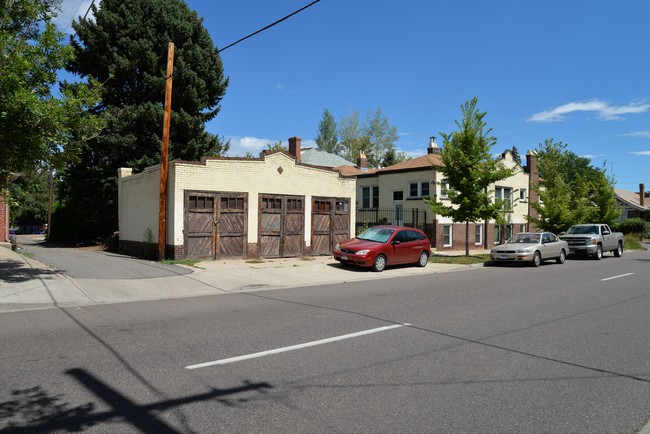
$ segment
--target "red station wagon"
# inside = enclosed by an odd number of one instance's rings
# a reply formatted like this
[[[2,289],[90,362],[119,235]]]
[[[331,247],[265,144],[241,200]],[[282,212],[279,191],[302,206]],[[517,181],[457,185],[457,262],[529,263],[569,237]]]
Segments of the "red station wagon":
[[[342,263],[366,267],[372,267],[373,271],[383,271],[387,265],[408,264],[414,264],[420,267],[426,266],[431,252],[430,242],[425,233],[418,229],[407,227],[387,225],[380,225],[371,227],[353,239],[345,241],[336,245],[333,250],[334,259]]]

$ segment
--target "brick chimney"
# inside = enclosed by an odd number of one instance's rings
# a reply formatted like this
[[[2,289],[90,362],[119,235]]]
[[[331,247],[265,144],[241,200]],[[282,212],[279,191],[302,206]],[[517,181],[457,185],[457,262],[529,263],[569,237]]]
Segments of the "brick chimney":
[[[291,154],[295,159],[296,163],[300,163],[301,159],[301,137],[296,136],[294,137],[289,138],[289,154]]]
[[[366,156],[364,152],[362,151],[361,151],[357,160],[357,167],[362,171],[367,171],[368,169],[368,161]]]
[[[644,185],[642,182],[640,185],[639,183],[639,201],[641,206],[644,207],[645,190]]]
[[[429,145],[427,149],[428,154],[440,154],[441,150],[435,140],[437,138],[433,136],[431,136]]]

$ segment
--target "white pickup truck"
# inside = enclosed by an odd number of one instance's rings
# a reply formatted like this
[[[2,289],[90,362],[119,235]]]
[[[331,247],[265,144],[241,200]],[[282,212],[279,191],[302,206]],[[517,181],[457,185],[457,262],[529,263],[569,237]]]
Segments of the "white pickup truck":
[[[613,232],[607,224],[602,224],[592,223],[590,224],[581,224],[571,226],[567,231],[560,234],[560,239],[567,241],[569,249],[569,254],[579,254],[591,256],[599,260],[603,257],[603,252],[612,251],[616,257],[622,256],[624,245],[624,238],[622,233],[618,232]]]

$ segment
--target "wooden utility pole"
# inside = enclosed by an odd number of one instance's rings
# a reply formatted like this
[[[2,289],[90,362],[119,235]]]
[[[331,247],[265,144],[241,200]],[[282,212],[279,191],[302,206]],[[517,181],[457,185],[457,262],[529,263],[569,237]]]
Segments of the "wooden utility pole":
[[[168,166],[168,151],[171,108],[173,67],[174,51],[174,44],[170,41],[168,49],[168,56],[166,80],[165,106],[164,111],[163,130],[161,152],[160,175],[160,197],[159,220],[158,243],[158,260],[165,260],[166,230],[166,208],[167,188]]]

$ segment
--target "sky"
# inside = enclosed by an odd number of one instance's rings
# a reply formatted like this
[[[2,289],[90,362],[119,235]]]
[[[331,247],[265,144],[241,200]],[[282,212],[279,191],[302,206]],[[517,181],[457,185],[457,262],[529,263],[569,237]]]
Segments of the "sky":
[[[224,70],[230,81],[218,115],[205,126],[208,131],[231,140],[230,156],[256,155],[269,144],[281,141],[286,147],[289,137],[301,136],[303,147],[314,146],[324,108],[330,111],[338,122],[356,111],[362,119],[379,108],[400,134],[396,148],[414,158],[425,154],[431,135],[442,145],[441,133],[454,132],[461,117],[461,105],[475,96],[497,143],[492,149],[496,155],[515,146],[522,156],[548,139],[566,144],[568,150],[591,159],[592,166],[603,167],[614,177],[616,188],[638,192],[640,182],[650,187],[650,24],[650,2],[646,0],[553,0],[537,1],[505,0],[486,1],[476,0],[321,0],[287,20],[221,52]],[[313,0],[187,0],[188,6],[199,14],[216,47],[220,49],[308,5]],[[64,0],[58,22],[59,28],[69,34],[71,17],[85,14],[92,0]]]

